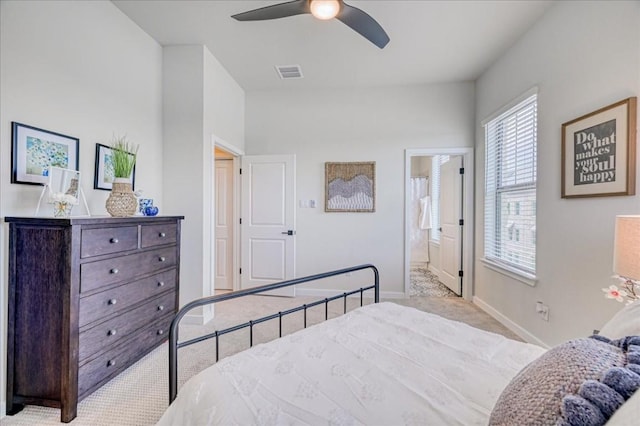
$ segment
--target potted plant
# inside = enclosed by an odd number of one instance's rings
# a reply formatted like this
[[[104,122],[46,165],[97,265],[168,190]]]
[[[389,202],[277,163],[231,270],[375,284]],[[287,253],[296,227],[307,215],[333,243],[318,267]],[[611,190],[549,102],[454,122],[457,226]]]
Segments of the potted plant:
[[[111,192],[106,202],[106,209],[111,216],[120,217],[125,217],[134,215],[137,208],[137,200],[133,192],[131,178],[137,158],[137,154],[139,146],[131,143],[126,139],[126,135],[121,137],[115,137],[111,145],[111,163],[114,179]]]
[[[114,179],[120,179],[118,182],[124,182],[123,179],[130,181],[137,157],[138,146],[127,141],[126,136],[115,138],[111,146],[112,153],[111,157],[114,174]]]

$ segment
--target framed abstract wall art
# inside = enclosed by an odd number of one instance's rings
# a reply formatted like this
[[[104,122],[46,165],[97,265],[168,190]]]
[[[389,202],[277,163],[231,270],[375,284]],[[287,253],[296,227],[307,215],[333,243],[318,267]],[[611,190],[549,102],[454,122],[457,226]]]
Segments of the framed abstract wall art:
[[[325,212],[375,212],[375,162],[327,162],[325,165]]]
[[[79,139],[15,122],[12,122],[12,169],[11,182],[24,184],[43,185],[49,181],[48,175],[50,167],[79,170]]]
[[[112,160],[112,151],[111,147],[96,143],[95,166],[94,189],[106,190],[110,191],[112,188],[114,177],[114,170]],[[135,189],[135,165],[132,171],[131,178],[132,188]],[[131,153],[132,157],[135,154]]]
[[[562,198],[571,198],[620,195],[635,195],[636,157],[636,119],[637,97],[631,97],[565,123],[562,126],[562,171],[561,194]]]

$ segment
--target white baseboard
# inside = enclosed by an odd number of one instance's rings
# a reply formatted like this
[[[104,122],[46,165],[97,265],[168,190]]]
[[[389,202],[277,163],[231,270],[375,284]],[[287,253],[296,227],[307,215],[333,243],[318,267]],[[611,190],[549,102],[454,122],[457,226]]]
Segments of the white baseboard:
[[[440,270],[436,268],[430,263],[428,267],[428,270],[434,274],[438,276],[439,276],[440,272]]]
[[[344,290],[316,289],[300,288],[295,291],[296,296],[328,297],[336,296],[344,292]],[[406,298],[405,293],[403,292],[384,292],[380,291],[380,299],[402,299]],[[364,298],[373,298],[373,290],[369,290],[364,293]],[[360,293],[348,296],[350,298],[360,298]]]
[[[505,326],[527,342],[533,344],[549,349],[550,346],[545,343],[528,331],[511,320],[491,306],[476,296],[473,296],[473,303],[477,305],[481,309]]]
[[[214,311],[209,307],[207,310],[205,306],[205,309],[203,313],[196,313],[185,315],[181,323],[181,324],[194,325],[205,325],[214,318]]]

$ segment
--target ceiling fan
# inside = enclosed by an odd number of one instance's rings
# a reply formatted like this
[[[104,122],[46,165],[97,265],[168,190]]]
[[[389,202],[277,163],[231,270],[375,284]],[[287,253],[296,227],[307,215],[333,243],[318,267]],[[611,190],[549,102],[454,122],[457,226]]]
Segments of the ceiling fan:
[[[341,0],[296,0],[260,8],[237,14],[231,16],[238,21],[247,21],[268,20],[303,14],[311,14],[318,19],[325,20],[336,18],[367,39],[381,49],[385,47],[390,39],[384,30],[375,19],[362,10],[347,4]]]

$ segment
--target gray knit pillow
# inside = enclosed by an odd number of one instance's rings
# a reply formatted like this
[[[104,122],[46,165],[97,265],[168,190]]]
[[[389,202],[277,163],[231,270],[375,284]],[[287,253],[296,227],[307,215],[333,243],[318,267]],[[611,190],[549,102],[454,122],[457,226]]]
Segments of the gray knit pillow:
[[[562,418],[561,410],[563,398],[568,395],[577,394],[584,381],[591,380],[599,380],[606,371],[614,367],[624,367],[626,363],[626,350],[608,342],[592,338],[583,338],[569,341],[553,348],[531,363],[515,376],[503,391],[495,405],[489,421],[489,425],[553,425]]]

